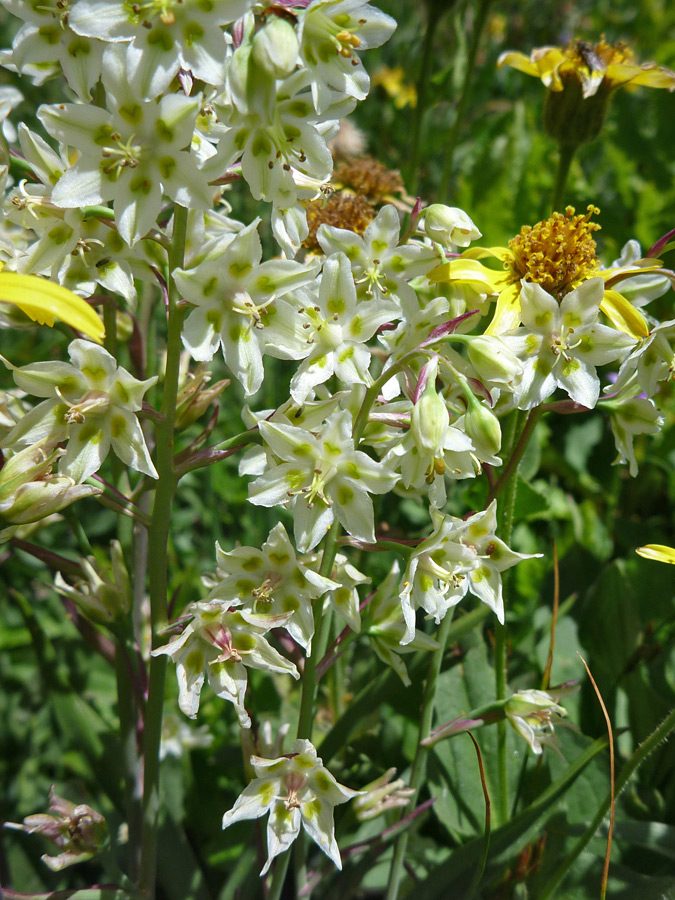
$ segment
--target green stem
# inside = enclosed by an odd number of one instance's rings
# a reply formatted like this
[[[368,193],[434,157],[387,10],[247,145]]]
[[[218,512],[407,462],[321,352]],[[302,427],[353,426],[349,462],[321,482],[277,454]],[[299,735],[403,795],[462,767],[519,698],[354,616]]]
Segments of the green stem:
[[[163,417],[156,428],[156,468],[159,475],[148,538],[149,588],[153,650],[161,643],[160,632],[167,624],[168,556],[169,525],[176,484],[176,479],[173,467],[174,425],[181,349],[181,333],[184,311],[177,306],[177,291],[171,275],[168,280],[169,300],[166,364],[161,410]],[[159,748],[160,744],[167,656],[151,657],[144,729],[144,764],[143,815],[139,887],[148,898],[153,898],[155,890],[159,801]],[[187,218],[187,210],[177,205],[174,210],[173,240],[169,258],[170,273],[183,264]]]
[[[409,809],[413,810],[417,805],[420,791],[425,780],[429,748],[422,744],[430,735],[435,702],[437,684],[442,664],[445,648],[451,628],[453,610],[449,609],[440,626],[437,637],[439,647],[431,656],[422,705],[420,727],[417,748],[411,771],[410,786],[414,792],[410,799]],[[407,828],[397,839],[394,851],[385,900],[397,900],[404,867],[405,859],[411,828]]]
[[[466,66],[455,117],[444,147],[444,163],[439,196],[446,203],[449,199],[449,187],[455,153],[470,94],[470,89],[475,67],[478,49],[487,20],[489,8],[493,0],[481,0],[476,13],[472,37],[466,61]]]
[[[574,156],[577,149],[577,145],[571,144],[560,144],[557,170],[551,205],[552,212],[559,211],[562,205],[567,180],[571,164]]]
[[[574,863],[593,837],[610,809],[612,795],[611,791],[598,809],[594,818],[571,852],[558,867],[543,888],[542,892],[539,896],[541,900],[549,900],[555,895],[560,884]],[[615,791],[616,797],[624,789],[637,769],[651,752],[675,730],[675,707],[656,729],[639,746],[625,764],[615,785]]]
[[[118,638],[116,642],[115,664],[119,722],[120,726],[120,747],[124,777],[124,793],[129,833],[128,844],[128,877],[135,883],[139,873],[139,854],[142,818],[140,766],[137,744],[138,709],[130,675],[130,667],[131,663],[127,649],[128,645],[126,639]]]
[[[104,347],[111,355],[117,358],[118,343],[117,334],[117,309],[115,299],[111,296],[107,296],[106,300],[103,304],[103,318],[105,330]]]
[[[419,167],[421,152],[421,138],[423,121],[427,106],[428,92],[428,87],[433,59],[432,47],[436,29],[441,14],[434,9],[428,7],[427,23],[421,50],[421,56],[422,62],[417,87],[417,102],[414,112],[412,127],[411,147],[407,183],[407,189],[412,196],[416,196],[419,180]]]
[[[286,877],[291,855],[288,850],[276,860],[273,878],[267,898],[267,900],[280,900],[282,891]]]

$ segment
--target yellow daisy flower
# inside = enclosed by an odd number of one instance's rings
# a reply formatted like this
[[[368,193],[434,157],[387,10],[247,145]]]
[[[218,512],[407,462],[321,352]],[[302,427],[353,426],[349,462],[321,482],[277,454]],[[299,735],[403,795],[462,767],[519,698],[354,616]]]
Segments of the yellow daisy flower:
[[[616,328],[638,339],[647,337],[649,329],[641,313],[612,286],[618,282],[633,275],[660,270],[660,260],[639,260],[631,265],[618,268],[603,269],[597,256],[593,234],[601,227],[590,219],[600,211],[595,207],[589,206],[585,215],[576,215],[573,207],[567,207],[564,214],[556,212],[549,218],[532,226],[524,226],[516,237],[510,240],[508,247],[472,248],[465,251],[460,258],[441,265],[428,274],[432,283],[452,281],[469,284],[484,292],[498,294],[497,307],[486,333],[501,334],[520,325],[520,292],[523,281],[537,284],[559,300],[591,277],[601,276],[605,281],[605,294],[600,308]],[[503,263],[503,271],[489,269],[477,260],[495,257]]]

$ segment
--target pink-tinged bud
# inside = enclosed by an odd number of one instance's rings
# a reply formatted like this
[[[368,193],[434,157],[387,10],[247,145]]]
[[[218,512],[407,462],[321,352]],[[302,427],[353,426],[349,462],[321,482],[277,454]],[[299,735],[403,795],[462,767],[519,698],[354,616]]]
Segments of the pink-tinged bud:
[[[29,834],[39,834],[49,840],[62,852],[55,856],[43,855],[42,860],[53,871],[59,871],[69,866],[89,859],[100,852],[107,840],[108,832],[105,819],[88,805],[80,804],[76,805],[58,796],[52,786],[50,793],[50,814],[38,814],[27,816],[22,824],[6,823],[6,827],[24,831]]]
[[[291,74],[295,68],[298,60],[299,43],[296,31],[292,24],[286,20],[273,15],[260,31],[255,34],[252,44],[252,55],[254,63],[262,69],[273,78],[284,78]]]
[[[471,439],[479,456],[484,459],[496,456],[499,452],[502,438],[499,420],[487,407],[471,395],[468,408],[464,417],[464,430]]]
[[[60,573],[56,574],[54,584],[57,592],[73,601],[85,617],[98,624],[110,625],[128,613],[131,605],[131,588],[130,581],[119,542],[112,540],[110,553],[111,567],[106,567],[92,557],[79,561],[86,578],[72,586],[66,582]]]
[[[354,800],[353,807],[358,821],[365,821],[374,818],[388,810],[407,806],[414,792],[412,788],[407,787],[402,779],[397,779],[390,784],[390,780],[396,772],[395,768],[391,768],[378,778],[363,788],[361,795]]]
[[[481,233],[467,214],[461,209],[446,206],[442,204],[433,204],[424,211],[424,222],[426,234],[433,240],[445,246],[456,246],[467,247],[473,241],[481,237]]]

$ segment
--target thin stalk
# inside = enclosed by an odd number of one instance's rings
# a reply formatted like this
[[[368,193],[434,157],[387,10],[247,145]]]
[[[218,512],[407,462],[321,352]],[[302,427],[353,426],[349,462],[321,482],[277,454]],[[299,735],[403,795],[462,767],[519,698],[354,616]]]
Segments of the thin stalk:
[[[539,896],[541,900],[550,900],[556,893],[559,886],[574,863],[593,837],[610,809],[612,801],[611,791],[598,809],[594,818],[571,852],[562,862],[545,885],[542,892]],[[642,742],[625,764],[616,783],[615,791],[617,797],[626,786],[637,769],[652,751],[675,730],[675,707],[656,729]]]
[[[500,510],[499,521],[500,536],[506,544],[510,544],[513,527],[514,511],[517,492],[518,470],[522,456],[528,444],[539,414],[536,408],[529,415],[523,424],[524,413],[519,411],[513,415],[513,431],[510,442],[510,457],[502,475],[490,492],[489,501],[503,491],[504,495]],[[507,727],[506,720],[497,723],[497,753],[498,793],[495,812],[497,828],[508,821],[509,811],[508,782]],[[507,677],[507,627],[497,622],[495,629],[494,665],[495,669],[495,692],[497,702],[506,700]],[[507,572],[503,579],[503,590],[510,580]]]
[[[468,103],[478,50],[482,36],[488,17],[488,13],[492,0],[481,0],[476,12],[472,37],[467,57],[465,71],[455,116],[444,147],[444,162],[439,197],[446,203],[449,199],[449,187],[455,153],[461,128]]]
[[[176,484],[173,462],[174,428],[181,348],[181,330],[185,311],[177,306],[178,295],[172,277],[168,278],[168,324],[165,377],[161,408],[163,418],[156,426],[156,468],[159,475],[148,538],[149,588],[153,650],[160,644],[159,632],[167,625],[168,553],[169,525]],[[143,817],[139,887],[150,900],[155,892],[159,798],[159,755],[167,656],[151,657],[144,732],[144,762]],[[175,205],[173,238],[169,258],[170,273],[183,264],[187,218],[187,209]]]
[[[410,797],[409,809],[415,809],[418,803],[420,790],[425,780],[429,748],[422,744],[430,736],[435,702],[437,684],[442,664],[445,648],[451,628],[453,610],[449,609],[441,624],[437,636],[439,647],[431,656],[422,705],[419,735],[417,748],[411,771],[410,786],[414,792]],[[397,839],[394,851],[385,900],[397,900],[401,881],[403,876],[406,853],[411,830],[406,828]]]
[[[117,358],[118,342],[117,332],[116,303],[112,296],[107,296],[103,306],[103,318],[105,330],[104,347],[111,355]]]
[[[137,737],[138,711],[135,692],[132,685],[130,669],[131,663],[127,650],[127,643],[126,639],[118,638],[116,642],[115,664],[120,734],[120,744],[122,764],[124,775],[124,791],[129,833],[128,846],[128,877],[135,883],[139,873],[139,856],[142,813],[140,775],[140,763],[138,754]]]
[[[434,58],[432,51],[434,38],[437,24],[440,18],[440,14],[435,8],[427,7],[427,22],[421,50],[421,66],[419,78],[417,84],[417,102],[414,112],[412,127],[411,146],[407,183],[407,189],[414,198],[418,189],[419,177],[419,167],[421,152],[421,138],[423,121],[427,106],[428,96],[428,84],[430,80],[432,62]]]
[[[577,149],[577,145],[571,144],[559,144],[559,153],[558,164],[555,183],[552,196],[551,207],[552,212],[559,211],[563,201],[566,184],[571,164]]]
[[[275,865],[274,873],[267,900],[280,900],[281,895],[285,880],[290,860],[291,853],[287,851],[277,858]]]

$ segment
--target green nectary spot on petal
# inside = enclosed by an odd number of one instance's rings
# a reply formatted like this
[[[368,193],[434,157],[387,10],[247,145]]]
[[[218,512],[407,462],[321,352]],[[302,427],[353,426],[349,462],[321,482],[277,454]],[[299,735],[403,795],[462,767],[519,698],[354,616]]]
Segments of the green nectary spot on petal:
[[[313,781],[316,788],[322,792],[328,792],[332,787],[332,781],[324,771],[320,770],[315,774]]]
[[[127,105],[122,105],[119,109],[120,116],[129,124],[136,125],[142,121],[143,115],[141,104],[129,104]]]
[[[125,405],[130,402],[130,396],[129,392],[126,388],[123,383],[117,381],[114,390],[117,398],[121,403]]]
[[[535,371],[541,375],[546,376],[551,373],[551,364],[545,359],[539,356],[534,362],[534,367]]]
[[[562,373],[566,376],[576,371],[580,368],[580,363],[577,359],[569,359],[563,360],[562,369]]]
[[[343,586],[336,590],[333,595],[333,601],[336,605],[341,606],[346,606],[350,600],[351,594],[350,589]]]
[[[256,288],[261,292],[273,293],[276,286],[275,281],[267,275],[263,274],[258,277],[255,282]]]
[[[249,652],[255,649],[257,643],[256,639],[252,634],[237,634],[236,639],[236,649],[241,652]]]
[[[319,817],[323,804],[316,796],[310,801],[304,804],[303,803],[302,811],[305,817],[306,818],[312,820]]]
[[[148,178],[140,174],[131,180],[129,186],[131,191],[141,193],[147,195],[150,193],[152,186]]]
[[[338,445],[334,444],[327,440],[325,440],[323,444],[325,451],[331,455],[335,456],[339,456],[343,453],[343,448]]]
[[[363,321],[360,316],[355,316],[349,324],[349,329],[355,338],[359,336],[363,330]]]
[[[55,45],[59,43],[60,33],[59,27],[54,25],[45,25],[39,27],[38,32],[40,36],[47,42],[52,45]]]
[[[293,581],[297,584],[299,588],[304,589],[306,588],[308,583],[307,580],[299,568],[296,567],[293,571],[293,576],[292,574]]]
[[[298,444],[293,447],[293,455],[297,457],[304,458],[313,457],[313,449],[311,445],[306,443],[302,444]]]
[[[344,249],[343,251],[349,260],[352,261],[359,255],[359,247],[355,245],[351,245]]]
[[[259,556],[255,555],[243,560],[238,561],[241,566],[245,571],[250,572],[258,570],[262,566],[262,561]]]
[[[345,506],[352,502],[354,498],[354,493],[352,489],[346,485],[341,485],[336,492],[337,496],[337,500],[340,505]]]
[[[67,242],[71,237],[73,233],[72,229],[64,223],[59,223],[48,232],[48,236],[53,243],[57,245],[60,245]]]
[[[288,552],[283,551],[275,552],[274,551],[269,554],[269,561],[274,565],[279,567],[283,567],[289,562],[291,558]]]
[[[218,286],[218,278],[214,276],[205,282],[202,288],[202,292],[203,296],[208,297],[212,295],[216,290]]]
[[[100,383],[106,379],[106,370],[102,367],[98,366],[84,366],[81,370],[86,379],[90,382],[95,384]],[[63,390],[64,385],[62,385]]]
[[[184,658],[183,663],[189,674],[194,675],[201,673],[204,667],[204,655],[198,648],[194,648]]]
[[[96,445],[102,442],[103,434],[99,426],[95,423],[85,422],[80,427],[78,433],[78,437],[81,442],[86,442]]]
[[[198,22],[189,22],[184,27],[183,32],[185,43],[189,48],[195,43],[199,42],[204,36],[204,29]]]
[[[293,612],[297,610],[299,606],[299,602],[295,597],[287,595],[283,598],[282,603],[282,608],[284,612]]]
[[[243,339],[244,337],[245,330],[243,326],[238,324],[235,324],[230,327],[229,332],[229,337],[232,342],[236,343]]]
[[[246,260],[233,260],[228,267],[230,275],[235,278],[241,278],[248,274],[253,268],[252,264]]]
[[[305,479],[305,472],[298,470],[288,470],[284,477],[291,491],[298,491],[303,486]]]
[[[256,585],[256,583],[249,579],[241,578],[236,581],[236,586],[237,592],[243,594],[248,594],[252,592]]]
[[[174,139],[174,131],[162,118],[158,118],[155,124],[155,129],[159,139],[171,143]]]
[[[222,317],[220,313],[216,310],[209,310],[206,314],[205,318],[208,325],[209,325],[213,328],[214,332],[219,333],[222,327]]]
[[[490,570],[484,566],[480,566],[472,571],[470,577],[473,582],[478,583],[485,579],[489,578]]]
[[[536,335],[530,334],[526,337],[525,344],[525,348],[527,353],[531,355],[536,352],[539,346],[539,342]]]
[[[275,784],[271,781],[264,781],[258,786],[257,792],[261,803],[266,806],[271,803],[275,795]]]
[[[334,23],[341,28],[346,28],[350,23],[350,17],[348,13],[337,13],[333,18]]]
[[[348,476],[355,479],[359,479],[361,476],[361,472],[359,466],[353,461],[349,461],[345,463],[342,469],[343,473]]]
[[[354,353],[354,347],[350,346],[342,350],[338,356],[338,362],[343,363],[353,357]]]
[[[158,165],[161,176],[165,179],[170,179],[177,164],[175,158],[166,156],[159,159]]]
[[[327,310],[329,314],[335,314],[342,315],[345,311],[346,305],[343,299],[339,297],[332,297],[327,304]]]
[[[324,41],[316,47],[316,53],[321,62],[328,63],[334,60],[338,51],[334,44],[329,41]]]
[[[113,131],[112,127],[107,124],[100,125],[94,133],[93,138],[94,143],[98,146],[105,146],[109,144],[111,139],[111,135]]]
[[[234,142],[235,148],[239,151],[243,150],[246,144],[248,136],[248,129],[240,129],[236,134],[234,138]]]
[[[424,592],[429,591],[433,588],[433,577],[425,573],[421,573],[419,576],[418,581],[420,589]]]
[[[581,320],[580,316],[576,312],[568,311],[563,317],[563,324],[565,327],[573,329],[579,327],[581,324]]]
[[[328,360],[325,354],[321,354],[316,357],[312,360],[312,364],[318,368],[324,368],[327,366]]]
[[[312,108],[305,102],[301,100],[293,100],[284,108],[292,115],[303,120],[307,118]]]
[[[389,264],[392,270],[399,273],[403,273],[406,268],[406,263],[402,256],[398,255],[392,256],[389,261]]]
[[[74,58],[81,56],[88,56],[91,52],[91,47],[89,42],[83,38],[77,38],[69,42],[67,49],[68,54]]]
[[[537,327],[542,328],[546,327],[551,321],[552,315],[550,311],[544,311],[535,316],[534,320]]]
[[[147,39],[149,45],[156,47],[165,52],[171,51],[174,43],[173,38],[168,28],[161,26],[156,26],[149,32]]]
[[[284,135],[287,141],[293,142],[297,140],[301,135],[300,129],[293,125],[285,125],[284,130]]]
[[[576,349],[578,353],[586,353],[590,352],[594,349],[595,345],[594,337],[591,333],[586,333],[580,338],[579,343]]]
[[[261,156],[270,156],[272,151],[272,145],[267,135],[263,132],[258,131],[251,145],[251,154],[256,157]]]
[[[118,438],[127,432],[127,423],[123,416],[117,415],[113,415],[110,419],[110,430],[112,438]]]
[[[378,239],[372,240],[372,249],[375,253],[380,254],[388,249],[388,245],[385,241]]]

